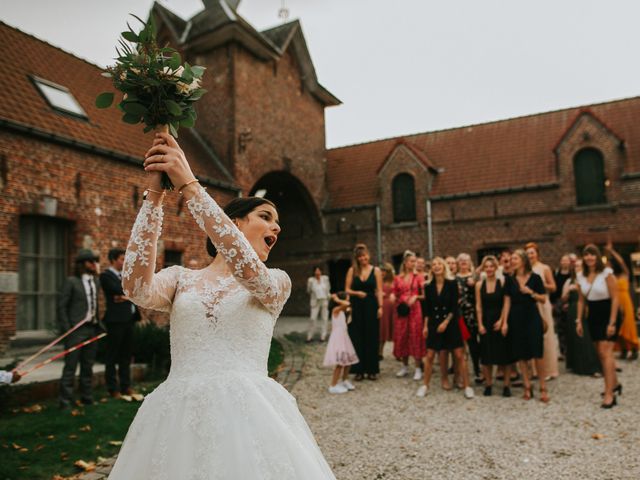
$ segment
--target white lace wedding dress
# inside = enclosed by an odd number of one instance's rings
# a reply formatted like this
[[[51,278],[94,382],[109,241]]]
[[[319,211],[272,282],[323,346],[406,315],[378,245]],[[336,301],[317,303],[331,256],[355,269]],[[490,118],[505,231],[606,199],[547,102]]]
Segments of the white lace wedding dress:
[[[208,269],[196,271],[176,266],[154,273],[155,251],[162,224],[162,208],[145,199],[134,225],[126,254],[123,278],[136,286],[128,293],[137,306],[170,312],[171,368],[168,379],[146,397],[129,430],[110,476],[109,480],[248,480],[259,479],[296,480],[335,479],[297,407],[295,399],[279,384],[267,376],[267,361],[274,324],[290,293],[290,279],[284,271],[266,268],[242,234],[207,193],[201,188],[187,204],[198,225],[206,231],[220,254],[224,256],[233,274],[223,278],[212,278]]]

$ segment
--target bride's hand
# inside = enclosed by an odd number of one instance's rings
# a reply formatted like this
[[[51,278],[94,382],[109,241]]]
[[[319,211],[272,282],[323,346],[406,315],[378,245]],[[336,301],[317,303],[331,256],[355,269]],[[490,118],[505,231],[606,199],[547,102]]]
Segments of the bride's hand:
[[[144,167],[147,172],[159,173],[166,172],[174,185],[178,188],[196,179],[183,152],[174,138],[170,135],[166,133],[157,133],[153,146],[145,155]]]

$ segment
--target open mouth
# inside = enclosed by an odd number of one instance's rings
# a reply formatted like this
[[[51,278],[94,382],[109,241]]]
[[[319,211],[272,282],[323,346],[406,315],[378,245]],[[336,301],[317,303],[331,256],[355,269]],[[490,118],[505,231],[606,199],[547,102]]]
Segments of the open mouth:
[[[270,250],[275,244],[277,240],[277,238],[274,234],[273,236],[268,236],[264,238],[265,243],[269,249]]]

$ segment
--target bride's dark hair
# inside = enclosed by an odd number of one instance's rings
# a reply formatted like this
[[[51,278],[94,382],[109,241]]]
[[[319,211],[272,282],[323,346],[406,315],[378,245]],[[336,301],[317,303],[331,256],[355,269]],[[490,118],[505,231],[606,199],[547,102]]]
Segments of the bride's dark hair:
[[[240,198],[235,198],[228,203],[224,209],[225,214],[231,219],[242,218],[246,217],[250,213],[258,207],[265,204],[271,206],[277,210],[277,208],[274,203],[267,199],[259,197],[238,197]],[[217,250],[209,238],[206,239],[206,246],[207,252],[211,257],[215,257],[217,254]]]

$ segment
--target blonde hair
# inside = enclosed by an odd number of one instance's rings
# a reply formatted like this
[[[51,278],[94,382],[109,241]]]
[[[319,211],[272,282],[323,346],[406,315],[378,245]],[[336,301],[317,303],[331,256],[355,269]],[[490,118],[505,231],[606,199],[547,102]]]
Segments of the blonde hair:
[[[394,276],[395,276],[395,272],[394,268],[392,264],[387,262],[382,265],[381,269],[383,276],[383,282],[393,282]]]
[[[413,251],[407,250],[403,253],[403,258],[402,263],[400,269],[400,273],[401,275],[405,275],[408,273],[414,273],[412,272],[407,272],[406,268],[405,267],[406,260],[410,257],[416,257],[416,255]]]
[[[524,249],[517,249],[513,252],[512,256],[514,254],[520,257],[521,260],[523,264],[523,266],[525,273],[531,273],[532,271],[531,263]]]
[[[357,258],[363,254],[370,256],[369,251],[366,245],[361,243],[355,245],[353,252],[352,261],[352,267],[355,275],[359,276],[361,274],[361,270],[360,265]]]
[[[487,263],[493,263],[496,270],[497,271],[499,267],[499,263],[497,258],[493,255],[488,255],[483,258],[481,263],[480,266],[481,271],[484,271],[485,268]]]
[[[441,256],[437,256],[432,259],[431,264],[432,264],[431,275],[429,282],[430,283],[435,280],[435,275],[433,272],[433,266],[436,262],[440,262],[443,265],[444,269],[444,278],[450,280],[454,279],[454,278],[444,258],[440,257]]]

